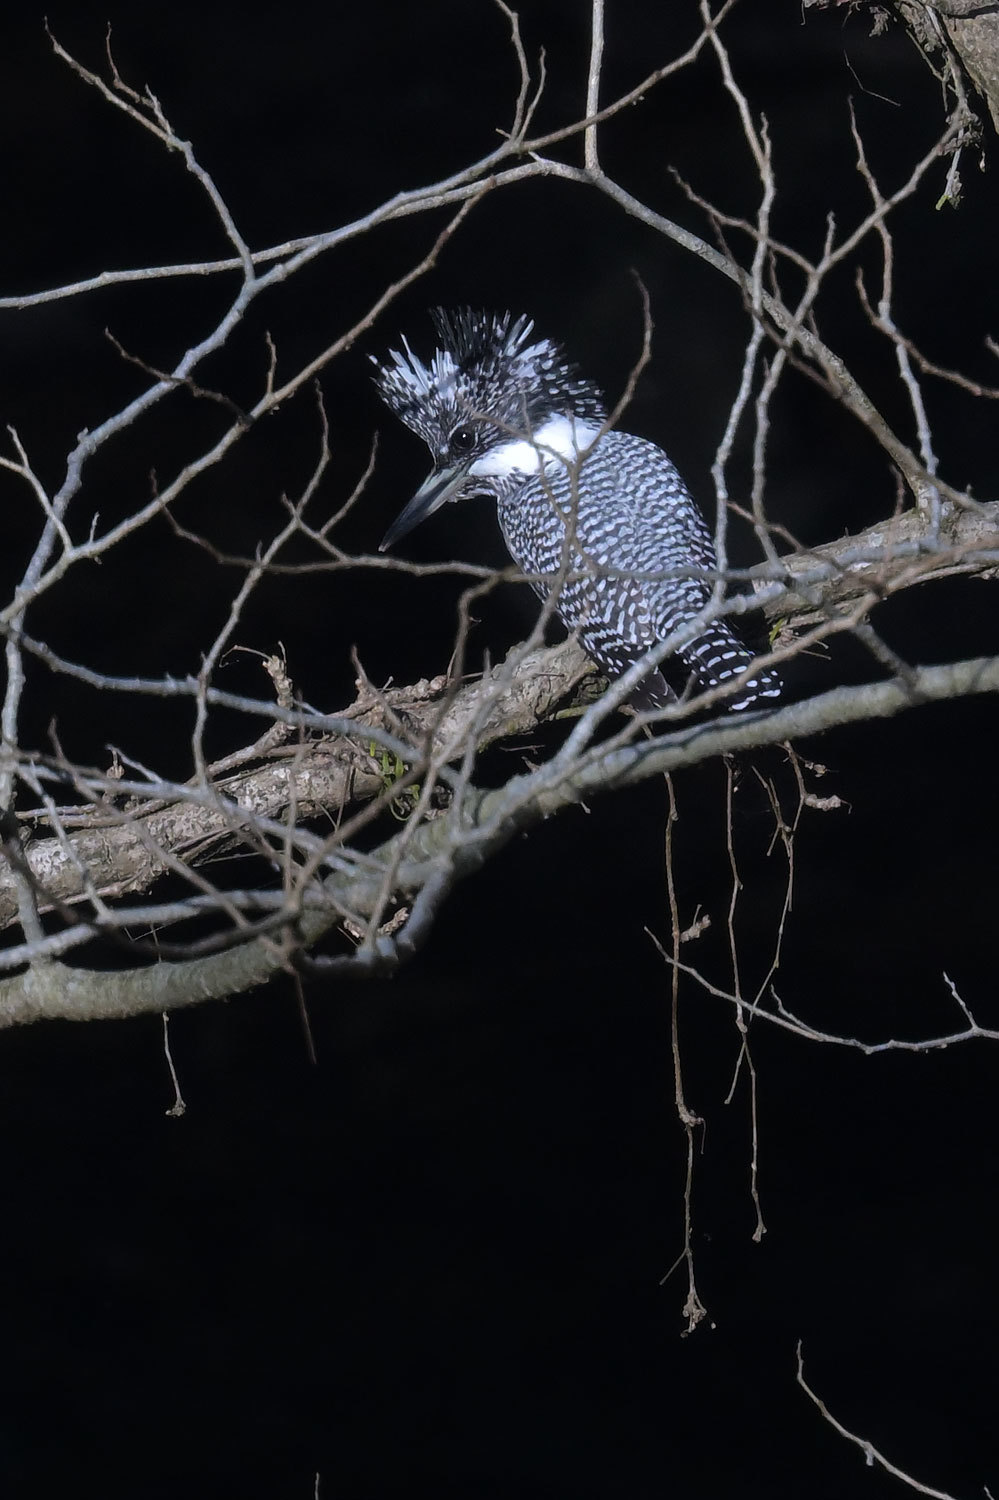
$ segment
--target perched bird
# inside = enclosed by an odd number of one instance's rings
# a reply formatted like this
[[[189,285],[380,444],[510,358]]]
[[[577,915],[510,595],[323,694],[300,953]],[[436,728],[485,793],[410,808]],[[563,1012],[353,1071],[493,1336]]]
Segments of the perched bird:
[[[482,494],[496,498],[500,525],[509,552],[543,599],[556,592],[556,611],[603,673],[614,679],[680,628],[692,624],[710,600],[716,558],[711,534],[674,465],[655,443],[617,430],[606,430],[606,410],[598,388],[579,374],[558,343],[532,337],[534,325],[529,318],[464,309],[432,311],[440,345],[428,365],[413,354],[407,342],[377,366],[376,385],[389,408],[428,445],[435,465],[430,475],[387,532],[380,546],[383,551],[446,503]],[[713,689],[740,678],[724,706],[744,711],[780,695],[779,678],[769,669],[753,669],[754,657],[724,617],[697,624],[675,653],[699,689]],[[640,707],[661,707],[676,696],[653,664],[634,699]]]

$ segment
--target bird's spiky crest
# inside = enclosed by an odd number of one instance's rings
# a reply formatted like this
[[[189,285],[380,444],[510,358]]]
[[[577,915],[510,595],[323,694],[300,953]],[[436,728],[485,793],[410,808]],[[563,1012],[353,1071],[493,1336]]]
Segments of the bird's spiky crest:
[[[439,307],[431,310],[431,316],[444,350],[459,368],[466,370],[499,365],[534,365],[548,359],[569,369],[569,364],[562,350],[550,340],[541,341],[529,346],[527,342],[534,328],[534,321],[525,315],[515,317],[509,312],[494,314],[466,307],[449,311]]]
[[[439,451],[454,426],[470,419],[493,420],[502,428],[528,432],[538,429],[551,414],[564,414],[601,422],[605,410],[598,388],[580,376],[560,345],[549,339],[530,340],[535,326],[532,319],[507,312],[495,314],[466,307],[450,311],[438,308],[430,312],[441,343],[428,364],[420,360],[403,338],[403,351],[393,350],[384,364],[372,356],[379,393],[393,412],[428,443],[432,451]]]

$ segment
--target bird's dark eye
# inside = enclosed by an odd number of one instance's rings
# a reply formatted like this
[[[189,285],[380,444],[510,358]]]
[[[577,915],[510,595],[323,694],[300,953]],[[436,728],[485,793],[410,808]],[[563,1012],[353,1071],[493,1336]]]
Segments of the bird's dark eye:
[[[450,436],[449,446],[455,453],[466,453],[471,450],[475,443],[476,437],[474,429],[469,426],[463,426],[456,429]]]

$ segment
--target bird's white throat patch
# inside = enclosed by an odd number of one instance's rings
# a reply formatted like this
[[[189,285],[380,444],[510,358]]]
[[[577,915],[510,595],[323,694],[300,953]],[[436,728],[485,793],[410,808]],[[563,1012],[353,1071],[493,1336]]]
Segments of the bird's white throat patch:
[[[473,462],[468,471],[471,476],[504,477],[515,474],[532,475],[556,466],[569,466],[577,463],[593,444],[601,431],[601,424],[579,420],[565,415],[557,415],[548,419],[533,435],[533,439],[512,439],[497,446]]]

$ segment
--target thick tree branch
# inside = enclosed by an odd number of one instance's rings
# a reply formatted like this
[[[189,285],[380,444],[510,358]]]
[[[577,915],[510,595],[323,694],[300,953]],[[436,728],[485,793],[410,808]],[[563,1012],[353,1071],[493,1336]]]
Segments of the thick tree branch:
[[[370,800],[385,792],[379,730],[398,730],[401,724],[412,747],[420,746],[430,733],[431,754],[448,744],[464,745],[481,708],[483,683],[466,683],[441,710],[447,682],[442,678],[377,694],[366,693],[341,716],[357,725],[356,739],[320,733],[294,746],[281,746],[263,764],[214,780],[208,789],[165,789],[152,784],[128,805],[96,805],[65,809],[61,836],[33,839],[23,851],[24,868],[39,895],[42,911],[87,900],[94,891],[109,900],[144,890],[170,869],[169,855],[195,864],[244,843],[247,829],[280,818],[293,806],[299,820],[339,814],[352,803]],[[496,667],[484,683],[491,698],[486,719],[477,725],[477,746],[481,751],[499,739],[530,734],[568,702],[595,670],[575,643],[567,641],[558,647],[530,651],[514,668]],[[13,868],[0,866],[0,926],[18,920],[18,878]],[[107,780],[103,790],[113,793],[116,783]]]
[[[559,757],[491,792],[468,788],[451,811],[412,830],[403,830],[371,855],[366,872],[335,872],[322,883],[331,910],[287,915],[286,937],[256,938],[223,953],[117,974],[71,969],[54,960],[0,982],[0,1028],[46,1018],[93,1020],[167,1010],[246,991],[296,964],[298,949],[315,942],[349,911],[361,922],[377,909],[383,869],[393,864],[400,843],[406,850],[393,881],[399,898],[430,892],[415,933],[405,925],[396,936],[378,932],[352,954],[323,961],[326,973],[359,977],[390,971],[413,951],[450,886],[499,850],[516,832],[596,795],[724,755],[829,730],[837,726],[893,716],[909,708],[972,694],[999,692],[999,657],[914,669],[910,678],[836,690],[767,715],[723,719],[604,752],[598,747],[582,760],[563,765]]]

